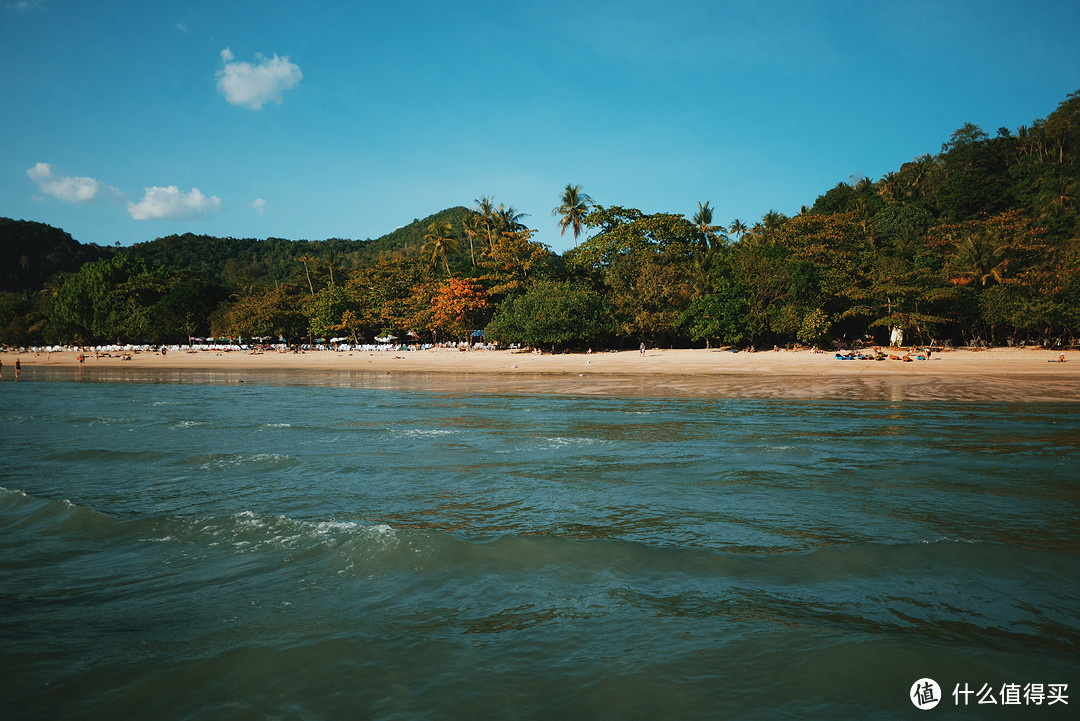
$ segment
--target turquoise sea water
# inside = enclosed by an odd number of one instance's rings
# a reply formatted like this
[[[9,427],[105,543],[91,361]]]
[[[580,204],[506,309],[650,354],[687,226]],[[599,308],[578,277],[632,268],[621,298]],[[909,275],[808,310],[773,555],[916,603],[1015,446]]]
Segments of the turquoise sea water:
[[[0,382],[0,669],[5,719],[629,719],[1066,718],[1080,699],[1080,404],[620,397],[405,390],[376,379],[321,385],[316,377],[283,374],[254,384],[226,376],[181,383],[121,374],[108,382],[73,382],[63,375]],[[956,706],[953,689],[1068,683],[1069,705]],[[945,698],[934,711],[918,711],[908,698],[913,682],[935,678]]]

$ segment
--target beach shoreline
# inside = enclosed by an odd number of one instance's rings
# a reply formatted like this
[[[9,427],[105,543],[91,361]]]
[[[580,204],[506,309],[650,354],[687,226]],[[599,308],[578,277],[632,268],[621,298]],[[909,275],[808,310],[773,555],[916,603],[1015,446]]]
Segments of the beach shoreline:
[[[1080,351],[1006,348],[934,352],[929,360],[838,360],[833,353],[783,350],[752,353],[710,349],[648,349],[644,355],[636,351],[537,355],[507,350],[462,350],[437,348],[420,351],[310,351],[302,353],[227,351],[120,352],[103,355],[73,352],[0,352],[4,381],[13,380],[15,359],[19,358],[25,379],[142,380],[146,382],[263,382],[308,385],[342,385],[492,393],[513,392],[603,395],[697,396],[772,398],[880,398],[896,400],[1002,400],[1020,402],[1080,401]]]

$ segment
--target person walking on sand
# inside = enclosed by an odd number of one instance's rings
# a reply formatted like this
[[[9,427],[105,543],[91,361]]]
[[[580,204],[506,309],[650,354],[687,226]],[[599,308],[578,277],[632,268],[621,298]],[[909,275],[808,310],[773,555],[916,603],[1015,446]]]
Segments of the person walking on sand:
[[[640,355],[644,356],[646,351],[646,347],[643,341],[640,345]]]

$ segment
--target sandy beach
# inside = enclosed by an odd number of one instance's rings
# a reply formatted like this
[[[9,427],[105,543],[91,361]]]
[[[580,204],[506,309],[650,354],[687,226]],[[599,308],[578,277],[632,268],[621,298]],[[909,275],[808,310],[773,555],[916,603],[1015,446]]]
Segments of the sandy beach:
[[[25,379],[46,371],[51,378],[67,369],[99,381],[163,375],[182,382],[229,379],[286,377],[312,384],[369,383],[378,377],[378,385],[429,389],[639,395],[841,398],[943,399],[1029,401],[1080,401],[1080,351],[1001,348],[981,350],[956,349],[933,353],[931,360],[897,361],[838,360],[833,354],[790,350],[733,353],[725,350],[687,349],[568,354],[541,355],[511,351],[432,349],[420,351],[313,351],[297,353],[231,351],[149,352],[97,356],[89,352],[80,366],[77,352],[1,353],[4,381],[13,379],[15,358],[20,359]]]

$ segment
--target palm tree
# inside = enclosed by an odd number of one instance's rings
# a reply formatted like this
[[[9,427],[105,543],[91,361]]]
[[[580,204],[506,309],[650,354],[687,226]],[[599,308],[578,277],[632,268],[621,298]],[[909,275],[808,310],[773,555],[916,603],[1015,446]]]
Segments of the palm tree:
[[[512,204],[505,208],[501,203],[496,210],[495,216],[497,225],[501,233],[514,232],[526,229],[526,226],[520,221],[529,214],[517,211]]]
[[[785,215],[774,210],[769,210],[763,217],[763,221],[764,225],[767,230],[774,230],[779,229],[781,225],[788,220]]]
[[[474,201],[476,204],[474,211],[478,217],[478,229],[483,230],[485,236],[489,247],[494,246],[495,239],[498,234],[497,230],[496,209],[494,205],[493,196],[488,196],[484,195]]]
[[[728,230],[732,234],[738,235],[740,240],[745,232],[747,232],[748,228],[742,221],[736,218],[731,223]]]
[[[482,227],[482,217],[477,213],[471,213],[462,223],[462,228],[468,239],[472,264],[476,265],[474,245],[474,239],[479,233]]]
[[[332,248],[327,251],[327,261],[329,270],[330,284],[332,287],[334,284],[334,279],[333,272],[335,264],[339,261],[339,257]]]
[[[441,258],[447,273],[450,273],[447,256],[448,252],[458,252],[459,239],[453,237],[451,223],[447,221],[433,223],[429,225],[428,232],[424,237],[425,243],[421,250],[421,254],[426,256],[430,251],[432,266],[436,263],[437,259]]]
[[[699,238],[702,248],[711,247],[717,247],[720,243],[715,230],[723,230],[723,226],[717,226],[713,225],[713,209],[709,205],[709,200],[703,205],[699,202],[697,211],[691,220],[693,224],[699,232]]]
[[[1047,191],[1045,195],[1047,199],[1040,213],[1040,217],[1052,217],[1064,214],[1077,205],[1077,199],[1080,194],[1080,182],[1057,178],[1046,184]]]
[[[314,264],[315,259],[305,255],[298,258],[298,260],[304,265],[305,273],[309,287],[309,292],[311,296],[314,296],[313,285],[311,279],[310,269],[308,264],[310,263]]]
[[[691,301],[713,291],[714,286],[713,274],[716,264],[716,248],[709,247],[697,250],[694,254],[694,261],[692,266],[691,291]]]
[[[561,216],[559,227],[563,236],[568,226],[572,231],[576,247],[578,239],[584,228],[584,218],[590,206],[594,204],[590,196],[582,191],[582,186],[568,184],[565,189],[561,198],[561,204],[552,210],[552,215]]]
[[[965,236],[960,241],[954,241],[954,247],[957,253],[957,265],[963,269],[964,276],[984,287],[993,282],[1001,283],[1009,261],[1007,245],[991,231],[985,230]]]

